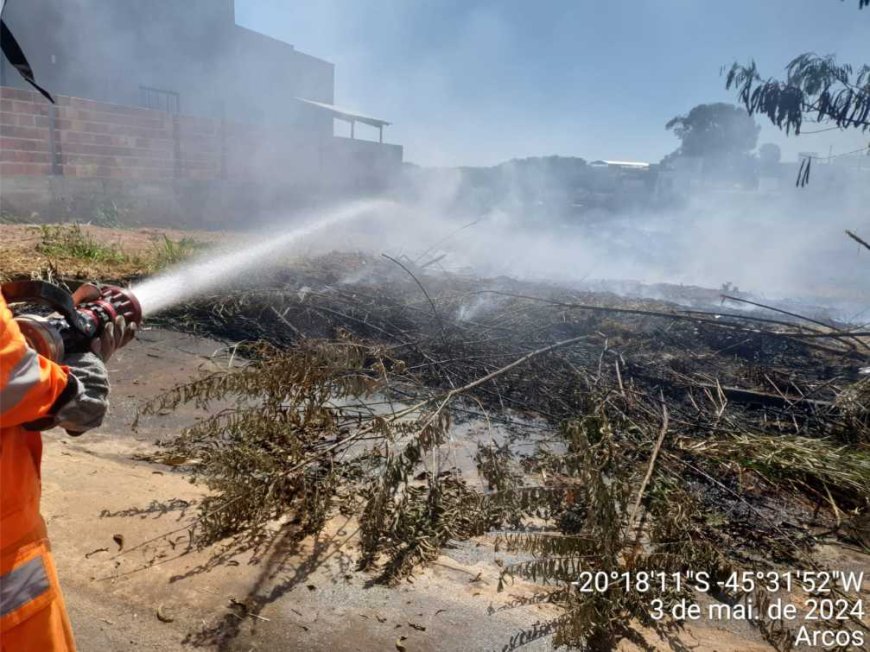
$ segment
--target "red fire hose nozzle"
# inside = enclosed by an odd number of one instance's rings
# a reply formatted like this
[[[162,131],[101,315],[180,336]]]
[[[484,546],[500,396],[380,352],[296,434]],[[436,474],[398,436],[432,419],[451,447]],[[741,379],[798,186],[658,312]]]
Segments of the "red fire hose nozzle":
[[[107,284],[98,288],[100,293],[98,298],[76,305],[73,296],[64,289],[43,281],[18,281],[0,285],[0,290],[8,303],[41,304],[54,312],[45,316],[38,314],[16,314],[15,318],[30,346],[40,354],[59,363],[67,353],[87,351],[92,341],[100,336],[107,324],[113,323],[118,316],[123,316],[127,323],[141,325],[142,313],[140,304],[130,290]]]

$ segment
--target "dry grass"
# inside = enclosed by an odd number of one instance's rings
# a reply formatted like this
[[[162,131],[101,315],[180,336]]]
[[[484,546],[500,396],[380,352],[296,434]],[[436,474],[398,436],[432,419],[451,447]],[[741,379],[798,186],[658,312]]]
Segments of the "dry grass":
[[[161,229],[121,229],[71,223],[50,225],[0,224],[0,281],[22,278],[62,276],[66,279],[116,281],[145,276],[197,253],[204,247],[227,238],[226,234],[203,232],[189,232]]]

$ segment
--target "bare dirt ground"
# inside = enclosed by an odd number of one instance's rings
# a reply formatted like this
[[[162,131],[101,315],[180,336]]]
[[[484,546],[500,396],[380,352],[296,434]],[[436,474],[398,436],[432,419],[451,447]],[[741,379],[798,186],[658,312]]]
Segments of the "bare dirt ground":
[[[217,550],[187,551],[185,525],[193,519],[191,508],[203,492],[174,467],[140,460],[156,451],[154,440],[171,435],[196,416],[194,411],[143,418],[135,433],[131,428],[139,403],[206,366],[221,343],[158,329],[144,331],[139,339],[117,354],[110,363],[113,389],[111,412],[102,428],[77,439],[55,432],[46,433],[43,508],[80,648],[85,651],[210,649],[217,650],[501,650],[520,632],[551,614],[544,608],[533,607],[491,612],[518,595],[528,595],[534,587],[520,582],[497,594],[498,569],[490,540],[482,538],[446,551],[435,564],[395,588],[367,585],[368,577],[354,571],[354,522],[333,521],[326,536],[295,549],[272,549],[257,559],[247,556],[209,564]],[[769,650],[749,626],[721,623],[690,628],[683,637],[696,650]],[[523,646],[524,651],[551,649],[546,638]],[[175,534],[142,546],[145,541],[174,530]],[[650,642],[665,650],[670,646],[652,637]],[[254,615],[245,606],[261,606]]]

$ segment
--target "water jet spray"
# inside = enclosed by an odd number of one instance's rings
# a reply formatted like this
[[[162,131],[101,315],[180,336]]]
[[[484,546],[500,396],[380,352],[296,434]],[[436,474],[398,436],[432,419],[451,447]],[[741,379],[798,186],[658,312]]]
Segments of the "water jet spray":
[[[393,206],[393,202],[382,200],[364,200],[345,205],[325,214],[318,219],[276,236],[262,239],[242,249],[197,260],[134,285],[132,291],[140,299],[145,317],[200,295],[207,291],[220,286],[229,279],[236,278],[252,269],[261,269],[275,263],[276,257],[304,237],[326,228],[335,226]]]
[[[106,326],[122,315],[128,323],[140,325],[144,316],[153,314],[201,294],[253,268],[268,265],[278,254],[303,237],[322,229],[355,219],[393,204],[382,200],[369,200],[352,203],[337,209],[312,222],[275,237],[262,240],[240,250],[192,262],[145,281],[131,288],[104,285],[99,288],[99,298],[77,305],[74,295],[55,285],[42,281],[19,281],[3,284],[0,289],[8,304],[18,304],[13,310],[17,322],[30,347],[45,357],[59,363],[66,354],[88,350],[91,342],[100,336]],[[43,306],[43,311],[22,312],[34,304]]]

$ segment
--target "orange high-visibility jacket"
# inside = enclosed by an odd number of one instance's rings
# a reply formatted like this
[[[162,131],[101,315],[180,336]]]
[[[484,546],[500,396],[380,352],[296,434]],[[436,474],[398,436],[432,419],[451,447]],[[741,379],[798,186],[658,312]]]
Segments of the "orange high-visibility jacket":
[[[68,369],[38,355],[28,347],[4,299],[0,294],[0,651],[5,652],[64,652],[76,650],[39,508],[41,488],[40,473],[42,442],[40,433],[26,430],[22,425],[47,416],[66,388]]]

